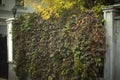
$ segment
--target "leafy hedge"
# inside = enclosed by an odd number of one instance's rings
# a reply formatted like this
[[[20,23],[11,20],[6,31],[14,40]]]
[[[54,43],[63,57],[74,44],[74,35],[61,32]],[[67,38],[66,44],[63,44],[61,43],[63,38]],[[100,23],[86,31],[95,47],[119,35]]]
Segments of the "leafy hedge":
[[[104,27],[101,21],[102,18],[93,12],[94,11],[90,11],[88,12],[80,13],[77,15],[74,14],[70,15],[63,15],[59,18],[51,17],[51,18],[47,20],[43,20],[40,15],[34,14],[36,13],[30,14],[26,14],[21,16],[17,19],[15,20],[13,30],[14,50],[15,58],[14,60],[16,64],[16,68],[15,69],[16,73],[20,80],[25,80],[29,77],[33,80],[95,80],[99,77],[103,77],[103,72],[105,48],[105,36]]]

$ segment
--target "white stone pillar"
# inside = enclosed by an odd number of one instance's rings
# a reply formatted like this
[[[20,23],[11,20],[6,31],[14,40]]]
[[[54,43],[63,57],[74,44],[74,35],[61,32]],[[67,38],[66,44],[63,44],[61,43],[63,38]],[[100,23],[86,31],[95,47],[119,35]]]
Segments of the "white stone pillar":
[[[105,22],[106,36],[106,47],[107,51],[106,52],[105,59],[104,74],[104,80],[115,80],[113,79],[114,77],[114,76],[113,69],[114,71],[113,66],[114,60],[115,46],[115,40],[114,31],[115,33],[114,27],[115,29],[114,24],[114,18],[116,15],[117,11],[114,6],[107,6],[103,8]]]
[[[11,62],[12,64],[13,60],[13,47],[12,34],[12,22],[14,19],[15,18],[11,18],[7,20],[6,19],[7,27],[7,43],[8,57],[8,62]]]
[[[15,18],[11,18],[7,20],[6,19],[7,27],[7,43],[8,57],[8,66],[9,64],[8,71],[8,80],[18,80],[17,76],[16,75],[14,70],[15,64],[13,62],[13,46],[12,33],[12,23],[14,19]]]

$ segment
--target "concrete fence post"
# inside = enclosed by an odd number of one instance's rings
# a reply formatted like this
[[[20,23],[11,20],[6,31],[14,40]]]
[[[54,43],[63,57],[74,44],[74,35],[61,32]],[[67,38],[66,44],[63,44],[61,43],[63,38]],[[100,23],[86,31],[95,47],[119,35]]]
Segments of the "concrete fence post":
[[[12,33],[12,23],[14,19],[15,18],[11,18],[7,20],[6,19],[7,27],[7,43],[8,57],[8,66],[9,64],[8,71],[8,80],[18,80],[18,78],[16,76],[14,69],[15,64],[13,62],[13,46]]]
[[[116,39],[114,35],[115,31],[114,20],[114,16],[115,18],[118,14],[118,10],[116,5],[111,5],[113,6],[107,6],[103,7],[104,16],[105,22],[106,37],[106,46],[107,44],[106,50],[107,48],[105,59],[104,74],[104,80],[114,80],[115,75],[114,77],[115,74],[114,73],[114,65],[113,67],[114,63],[113,65],[114,61],[115,45],[115,39]]]

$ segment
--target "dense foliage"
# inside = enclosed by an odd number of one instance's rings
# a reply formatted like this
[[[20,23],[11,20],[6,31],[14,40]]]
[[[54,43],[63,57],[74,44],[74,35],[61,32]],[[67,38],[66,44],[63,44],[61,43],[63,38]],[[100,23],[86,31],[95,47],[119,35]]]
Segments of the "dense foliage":
[[[14,50],[15,58],[14,60],[16,64],[16,73],[20,80],[26,80],[28,76],[29,77],[33,80],[97,80],[98,77],[103,77],[103,72],[105,48],[105,34],[101,16],[97,14],[92,10],[91,11],[79,12],[78,13],[78,14],[70,12],[71,11],[64,11],[64,14],[61,14],[59,18],[57,18],[53,16],[51,16],[48,20],[42,19],[42,16],[34,13],[32,14],[26,14],[22,16],[21,16],[15,20],[13,30]]]
[[[102,5],[106,5],[113,4],[112,0],[51,0],[40,0],[28,0],[28,4],[32,5],[34,9],[37,9],[37,13],[30,14],[26,14],[21,16],[15,20],[13,29],[14,51],[15,57],[14,55],[14,60],[16,64],[16,73],[20,80],[25,80],[29,77],[33,80],[97,80],[98,77],[103,77],[104,56],[105,50],[105,34],[103,25],[103,21],[101,13],[101,7]],[[36,5],[35,1],[38,1]]]

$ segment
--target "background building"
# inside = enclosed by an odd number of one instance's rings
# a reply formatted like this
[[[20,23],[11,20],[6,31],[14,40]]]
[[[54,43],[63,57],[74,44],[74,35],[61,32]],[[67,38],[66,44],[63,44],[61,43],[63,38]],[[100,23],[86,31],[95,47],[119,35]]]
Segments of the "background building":
[[[29,6],[24,7],[24,4],[26,3],[22,2],[23,3],[19,2],[22,0],[0,0],[0,78],[2,78],[10,80],[17,80],[17,77],[15,75],[13,61],[13,55],[12,40],[12,20],[14,19],[13,10],[15,10],[17,9],[17,13],[16,11],[14,12],[16,15],[17,16],[18,16],[24,13],[29,13],[33,12],[32,8]]]

